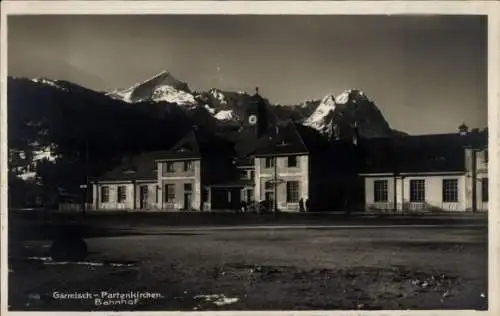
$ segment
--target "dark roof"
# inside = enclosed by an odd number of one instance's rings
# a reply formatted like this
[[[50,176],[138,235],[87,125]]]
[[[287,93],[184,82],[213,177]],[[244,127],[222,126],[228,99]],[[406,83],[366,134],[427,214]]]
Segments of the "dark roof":
[[[235,160],[235,165],[239,167],[243,167],[254,166],[254,162],[252,157],[250,156],[246,156],[248,157],[240,157],[236,159]]]
[[[258,140],[254,154],[256,156],[276,155],[308,153],[309,151],[297,129],[296,125],[292,122],[288,122],[281,124],[277,124],[274,131],[270,131],[269,133]]]
[[[202,157],[219,157],[224,156],[228,157],[233,155],[233,144],[224,139],[204,130],[196,129],[190,131],[175,144],[170,150],[146,152],[132,157],[124,158],[122,163],[116,168],[106,173],[97,179],[100,181],[120,181],[143,180],[154,180],[156,176],[155,171],[156,161],[161,160],[171,160],[198,159]]]
[[[359,144],[363,160],[362,173],[381,173],[442,172],[465,171],[465,154],[464,149],[469,146],[478,146],[485,144],[483,136],[474,135],[464,136],[457,134],[436,134],[432,135],[404,136],[388,138],[363,139]]]
[[[199,158],[210,156],[234,156],[234,144],[229,140],[223,137],[217,135],[213,132],[202,128],[196,127],[188,133],[175,145],[170,150],[156,153],[158,157],[157,160],[169,159],[176,160]]]
[[[166,151],[160,151],[156,152],[157,160],[166,159],[187,159],[200,158],[201,154],[197,138],[195,134],[194,130],[191,130],[176,143],[170,150]]]
[[[117,168],[113,169],[106,173],[102,176],[94,180],[103,181],[121,181],[144,180],[148,180],[155,181],[155,160],[157,157],[156,153],[150,152],[148,153],[143,153],[139,155],[132,157],[128,158],[124,158],[122,163]]]

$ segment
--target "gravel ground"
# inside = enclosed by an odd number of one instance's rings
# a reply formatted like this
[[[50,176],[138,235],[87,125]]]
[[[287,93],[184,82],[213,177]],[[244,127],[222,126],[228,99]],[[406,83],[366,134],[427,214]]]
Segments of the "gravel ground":
[[[404,227],[355,229],[351,228],[211,231],[200,228],[189,231],[176,231],[168,228],[162,234],[156,226],[153,231],[144,226],[127,234],[86,239],[90,253],[83,263],[51,262],[48,253],[48,241],[23,241],[10,246],[9,297],[10,310],[216,310],[391,309],[487,309],[487,228],[483,226],[476,227],[416,228]],[[110,292],[126,293],[130,291],[148,293],[153,298],[127,299],[111,298]],[[55,298],[55,293],[89,293],[90,298]]]

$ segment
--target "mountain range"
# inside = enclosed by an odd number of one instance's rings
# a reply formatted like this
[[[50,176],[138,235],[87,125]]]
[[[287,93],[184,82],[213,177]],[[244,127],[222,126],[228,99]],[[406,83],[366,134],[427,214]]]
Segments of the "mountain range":
[[[124,156],[147,150],[169,149],[192,125],[224,134],[237,133],[242,124],[246,104],[251,100],[252,94],[240,91],[226,91],[216,88],[205,91],[193,91],[186,82],[177,79],[167,71],[163,71],[154,76],[125,88],[107,92],[98,92],[67,81],[44,78],[8,78],[8,114],[9,170],[12,174],[13,186],[21,176],[24,182],[30,181],[45,188],[63,186],[67,189],[80,183],[84,183],[86,174],[98,174],[116,164]],[[279,120],[291,120],[314,129],[327,137],[340,138],[351,137],[355,125],[361,137],[369,138],[397,135],[402,133],[392,130],[379,109],[362,91],[353,88],[336,96],[332,94],[294,105],[274,105],[266,100]],[[83,161],[92,161],[91,166],[84,165]]]
[[[305,102],[294,106],[284,106],[274,105],[274,112],[282,119],[290,119],[311,127],[323,134],[336,137],[340,137],[346,134],[355,121],[362,137],[380,137],[391,136],[393,132],[377,106],[360,90],[353,89],[345,91],[337,96],[330,94],[319,99]],[[167,71],[163,71],[149,79],[135,84],[127,88],[113,91],[105,94],[111,98],[132,104],[145,102],[156,103],[172,103],[189,110],[201,107],[205,108],[213,117],[220,121],[238,121],[241,109],[251,94],[244,92],[225,91],[215,88],[202,92],[192,91],[186,82],[180,81]]]

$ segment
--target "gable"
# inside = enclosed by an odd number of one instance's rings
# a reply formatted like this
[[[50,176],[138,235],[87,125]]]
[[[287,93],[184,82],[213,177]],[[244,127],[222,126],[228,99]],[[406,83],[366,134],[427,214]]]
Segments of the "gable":
[[[277,155],[282,154],[290,154],[307,153],[309,152],[301,136],[298,132],[294,124],[290,122],[284,125],[277,125],[275,129],[260,139],[257,144],[255,151],[255,156]]]

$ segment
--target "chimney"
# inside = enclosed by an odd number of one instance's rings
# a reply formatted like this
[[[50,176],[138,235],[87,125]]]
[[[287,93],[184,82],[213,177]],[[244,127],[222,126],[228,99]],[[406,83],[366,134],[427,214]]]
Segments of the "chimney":
[[[257,87],[255,89],[256,91],[256,95],[259,95],[259,87]]]

